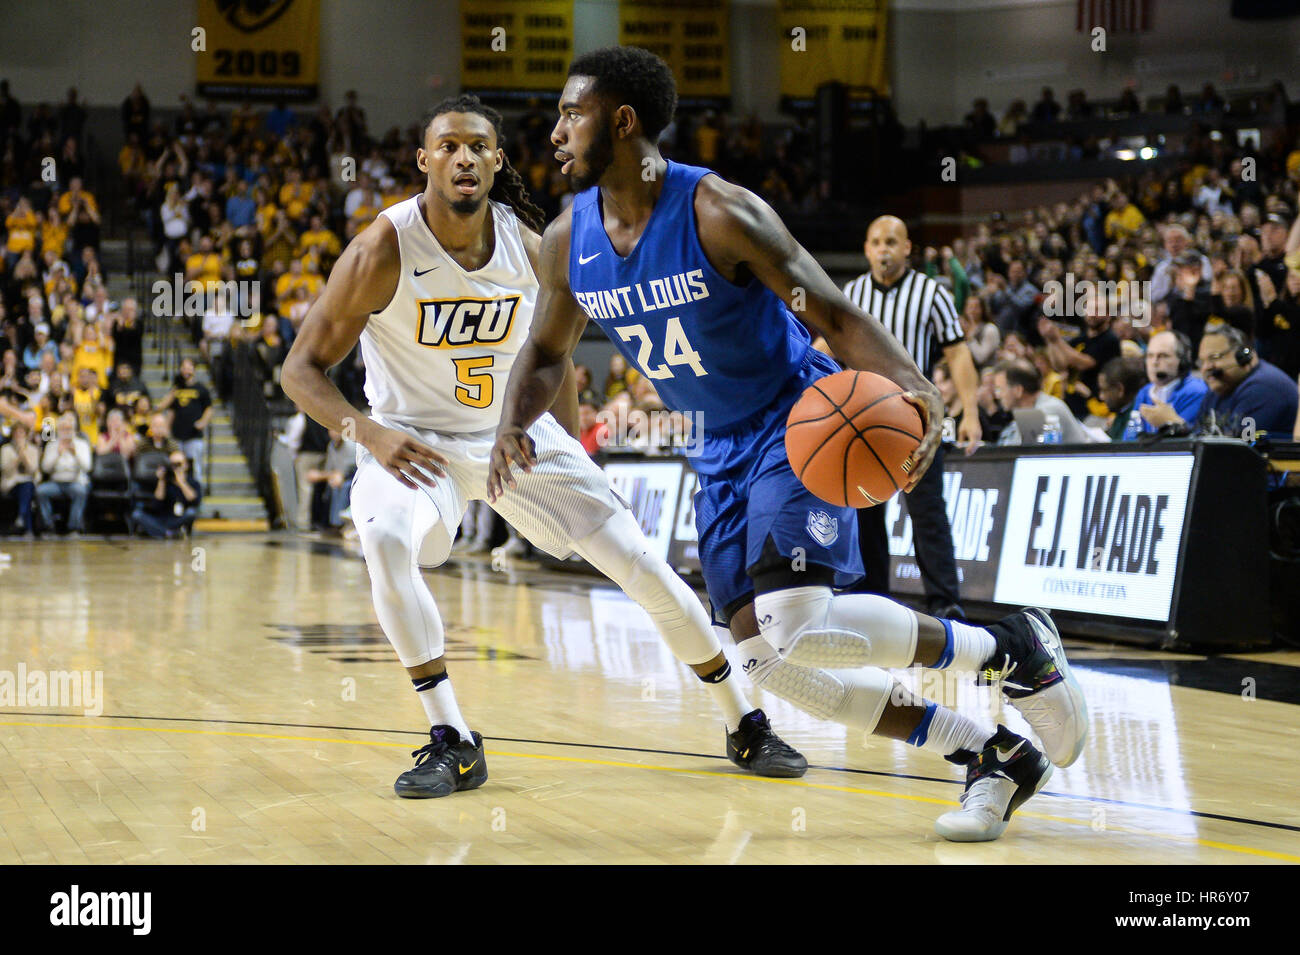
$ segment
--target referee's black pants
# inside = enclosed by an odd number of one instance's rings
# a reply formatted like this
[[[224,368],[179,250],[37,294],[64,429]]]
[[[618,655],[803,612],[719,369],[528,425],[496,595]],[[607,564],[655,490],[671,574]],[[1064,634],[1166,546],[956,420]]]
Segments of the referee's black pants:
[[[926,596],[928,610],[932,612],[959,603],[959,586],[950,526],[942,493],[944,450],[941,446],[928,470],[914,489],[907,496],[907,507],[911,522],[916,559]],[[858,510],[859,540],[865,574],[863,584],[855,589],[887,595],[890,590],[890,559],[884,505]]]

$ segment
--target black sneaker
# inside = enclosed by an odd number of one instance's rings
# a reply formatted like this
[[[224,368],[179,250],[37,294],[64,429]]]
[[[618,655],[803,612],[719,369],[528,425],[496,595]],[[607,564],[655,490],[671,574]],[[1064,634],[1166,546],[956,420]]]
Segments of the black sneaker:
[[[472,732],[472,741],[462,740],[457,730],[447,724],[431,727],[429,743],[411,754],[417,759],[415,767],[399,776],[394,785],[396,795],[407,798],[433,798],[445,796],[457,791],[474,789],[482,785],[488,777],[481,735],[476,732]]]
[[[963,751],[946,758],[954,762],[965,762],[967,769],[966,787],[960,799],[962,808],[944,814],[935,823],[936,832],[946,840],[958,842],[978,842],[996,840],[1005,831],[1012,813],[1046,784],[1054,771],[1051,762],[1026,739],[999,725],[996,733],[978,755]]]
[[[1087,740],[1088,722],[1086,702],[1081,688],[1071,673],[1056,625],[1045,609],[1029,608],[1008,616],[987,628],[997,642],[995,653],[986,664],[980,678],[981,683],[1001,682],[1003,693],[1035,731],[1052,763],[1062,767],[1071,765],[1079,756]]]
[[[785,778],[795,778],[803,776],[807,769],[806,759],[774,733],[766,716],[761,709],[755,709],[743,717],[736,732],[726,735],[726,750],[728,758],[738,766],[759,776]]]

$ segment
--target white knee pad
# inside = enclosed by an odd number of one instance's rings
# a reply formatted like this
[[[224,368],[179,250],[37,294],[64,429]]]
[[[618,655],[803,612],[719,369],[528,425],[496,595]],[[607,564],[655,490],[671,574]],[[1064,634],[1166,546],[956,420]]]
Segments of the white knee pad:
[[[829,587],[800,587],[760,594],[755,598],[755,608],[762,634],[789,662],[804,666],[848,668],[867,666],[899,668],[909,666],[915,658],[918,621],[914,611],[885,597],[861,594],[834,595]]]
[[[688,666],[708,662],[721,651],[721,646],[701,603],[692,590],[672,570],[665,561],[650,553],[646,539],[629,511],[622,509],[592,534],[573,544],[575,551],[618,585],[648,613],[676,657]]]
[[[883,670],[875,668],[835,672],[795,665],[784,661],[769,645],[764,647],[762,638],[758,638],[758,643],[751,639],[741,644],[742,655],[747,657],[746,673],[754,684],[819,719],[834,721],[865,732],[874,732],[895,683],[892,677]]]

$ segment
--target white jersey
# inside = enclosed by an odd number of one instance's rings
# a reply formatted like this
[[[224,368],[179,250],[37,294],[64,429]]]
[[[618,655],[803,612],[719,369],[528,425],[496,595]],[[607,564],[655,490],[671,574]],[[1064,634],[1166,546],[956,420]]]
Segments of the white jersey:
[[[415,195],[381,212],[396,228],[400,252],[400,277],[394,297],[384,309],[371,315],[359,339],[366,371],[365,394],[375,415],[390,422],[448,433],[481,432],[496,427],[512,363],[530,331],[539,284],[527,255],[518,221],[510,207],[488,200],[495,232],[495,250],[484,268],[468,273],[441,246],[426,223]]]

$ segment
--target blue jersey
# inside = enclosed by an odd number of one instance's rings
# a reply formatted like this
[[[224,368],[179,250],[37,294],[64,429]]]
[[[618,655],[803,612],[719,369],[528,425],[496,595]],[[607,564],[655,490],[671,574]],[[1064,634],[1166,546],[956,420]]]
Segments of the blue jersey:
[[[667,409],[698,414],[706,432],[723,429],[761,414],[797,378],[811,345],[809,334],[778,297],[755,278],[741,288],[717,273],[706,257],[699,241],[693,204],[697,183],[709,170],[668,161],[665,181],[648,223],[634,250],[625,258],[615,253],[603,225],[598,186],[580,193],[573,201],[569,270],[570,289],[588,316],[598,323],[631,366],[651,380]]]

